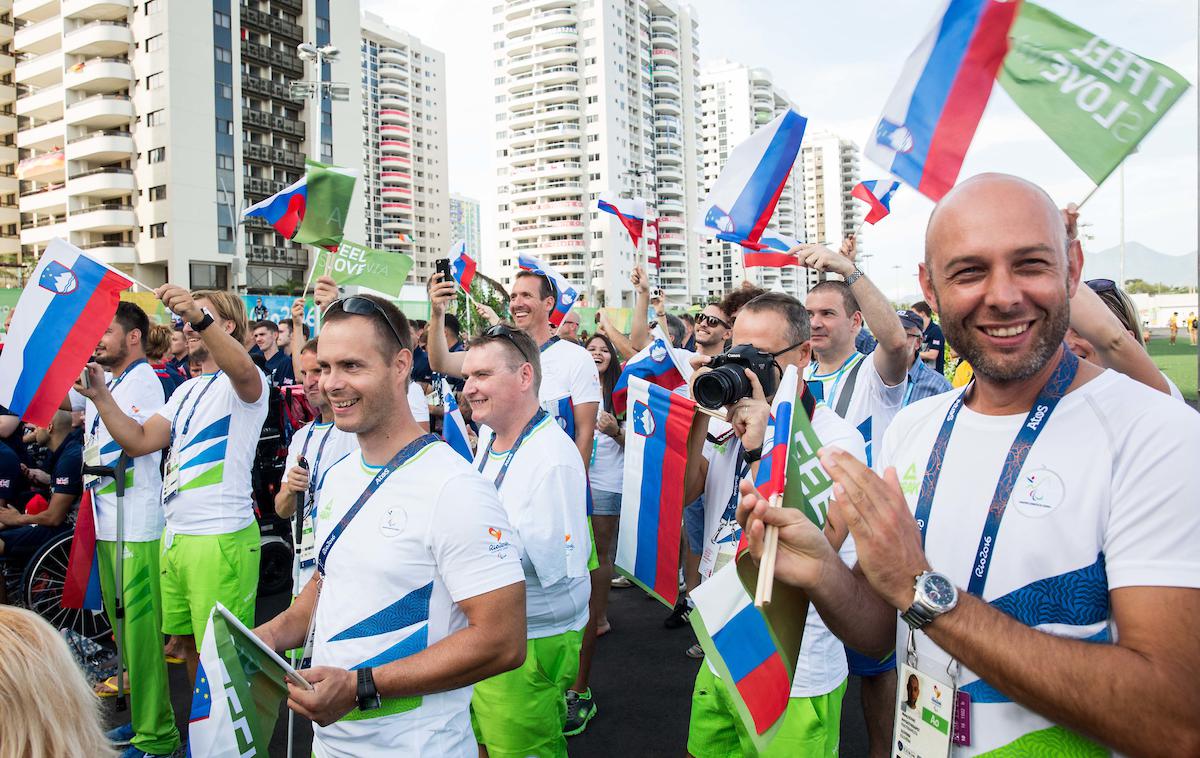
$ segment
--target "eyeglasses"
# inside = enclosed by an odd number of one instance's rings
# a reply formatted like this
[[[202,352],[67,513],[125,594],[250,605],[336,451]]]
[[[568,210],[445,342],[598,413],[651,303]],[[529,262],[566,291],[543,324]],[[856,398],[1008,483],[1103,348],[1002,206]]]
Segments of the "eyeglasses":
[[[1084,282],[1097,294],[1105,292],[1111,292],[1117,289],[1116,283],[1110,279],[1095,279]]]
[[[717,317],[704,313],[700,313],[695,318],[696,324],[705,324],[710,327],[720,326],[730,330],[731,324]]]
[[[483,337],[487,339],[502,339],[507,341],[515,348],[525,361],[532,364],[535,360],[527,354],[516,337],[519,331],[505,324],[501,323],[493,326],[488,329],[483,333]]]
[[[804,344],[808,340],[804,340],[793,344],[788,347],[773,353],[768,353],[773,359],[790,351]]]
[[[401,333],[385,310],[377,303],[367,298],[359,296],[351,296],[336,300],[327,308],[327,313],[332,311],[336,308],[340,308],[343,312],[355,315],[370,316],[377,315],[381,316],[401,347],[404,348],[406,344],[405,340],[401,337]]]

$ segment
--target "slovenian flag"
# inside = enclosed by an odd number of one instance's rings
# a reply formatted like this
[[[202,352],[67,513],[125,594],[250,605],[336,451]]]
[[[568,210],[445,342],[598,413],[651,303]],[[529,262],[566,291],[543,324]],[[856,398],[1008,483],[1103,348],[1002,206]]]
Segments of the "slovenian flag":
[[[450,251],[451,273],[453,278],[463,290],[469,292],[477,267],[476,261],[467,254],[465,241],[460,240],[453,245]]]
[[[768,239],[762,239],[797,157],[805,130],[806,118],[789,109],[764,126],[734,149],[702,206],[703,234],[714,235],[718,240],[736,243],[750,250],[759,251],[769,246],[786,253],[790,247],[779,247],[785,243],[780,235],[774,234]]]
[[[657,218],[651,221],[647,221],[644,226],[647,245],[647,262],[655,266],[656,269],[661,269],[661,246],[659,236],[659,225],[660,219]]]
[[[599,210],[612,214],[617,217],[629,234],[635,248],[639,246],[639,240],[643,235],[646,213],[646,200],[639,198],[628,199],[618,197],[615,193],[607,192],[601,192],[598,201]]]
[[[294,237],[305,214],[307,199],[307,177],[303,177],[280,192],[248,207],[242,211],[243,218],[254,217],[264,218],[282,236],[289,240]]]
[[[678,573],[684,490],[684,474],[687,464],[687,441],[696,411],[695,401],[634,376],[629,385],[630,417],[627,427],[624,461],[624,500],[621,513],[615,564],[617,570],[669,607],[674,607],[679,593]]]
[[[773,229],[767,229],[759,240],[762,249],[756,250],[748,248],[743,248],[743,267],[783,267],[801,264],[796,255],[786,252],[802,243],[795,239],[782,234]]]
[[[863,152],[875,163],[936,202],[955,184],[968,148],[991,93],[994,81],[1009,48],[1008,34],[1022,4],[1003,0],[947,0],[943,12],[909,58]]]
[[[132,280],[60,239],[53,239],[39,261],[18,300],[0,357],[0,403],[28,423],[46,427],[85,365],[115,315],[121,292],[132,285]]]
[[[638,378],[671,391],[687,383],[692,373],[692,367],[675,352],[669,339],[663,333],[657,323],[651,331],[651,343],[628,360],[624,365],[614,388],[612,399],[614,415],[621,418],[625,415],[628,405],[628,396],[633,378]]]
[[[445,395],[445,404],[442,436],[445,442],[468,461],[473,461],[474,457],[470,446],[466,423],[452,392]]]
[[[556,272],[547,264],[536,257],[519,254],[518,259],[518,264],[520,268],[546,277],[552,283],[556,296],[556,302],[554,308],[549,317],[550,325],[558,327],[578,298],[578,293],[565,278]]]
[[[84,491],[79,505],[61,601],[62,607],[70,609],[83,609],[97,611],[102,609],[102,599],[96,542],[95,522],[92,490],[89,486]]]
[[[891,180],[868,180],[858,183],[852,190],[852,196],[865,202],[872,207],[863,221],[873,225],[890,213],[890,201],[901,183]]]
[[[775,394],[768,432],[762,452],[755,483],[756,487],[764,498],[782,496],[784,492],[789,448],[791,438],[793,409],[797,393],[798,381],[798,373],[795,366],[789,365],[785,371]]]
[[[276,194],[250,206],[241,212],[243,217],[259,217],[265,219],[280,235],[297,242],[321,247],[336,252],[343,237],[344,228],[357,177],[357,170],[324,164],[309,160],[306,164],[306,175]]]

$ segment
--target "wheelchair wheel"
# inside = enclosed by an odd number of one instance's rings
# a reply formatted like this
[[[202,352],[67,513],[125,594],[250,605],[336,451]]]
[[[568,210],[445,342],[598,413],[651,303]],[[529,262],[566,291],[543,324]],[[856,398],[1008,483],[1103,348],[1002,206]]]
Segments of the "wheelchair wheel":
[[[26,568],[22,581],[22,595],[25,607],[39,614],[57,629],[68,628],[83,636],[100,643],[107,641],[111,634],[111,625],[104,610],[70,609],[62,607],[62,600],[73,533],[67,532],[54,538],[33,556]]]

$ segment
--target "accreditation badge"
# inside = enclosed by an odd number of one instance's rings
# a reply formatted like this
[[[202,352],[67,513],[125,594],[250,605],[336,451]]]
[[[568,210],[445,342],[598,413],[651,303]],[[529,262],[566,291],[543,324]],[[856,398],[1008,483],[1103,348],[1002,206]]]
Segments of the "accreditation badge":
[[[100,447],[95,437],[91,437],[84,448],[83,455],[84,472],[83,477],[83,484],[85,488],[92,488],[98,485],[101,477],[97,475],[87,473],[88,467],[98,467],[102,466],[100,451]]]
[[[178,454],[176,449],[172,447],[167,457],[163,472],[162,503],[165,505],[178,494],[180,485],[180,468]]]
[[[315,513],[315,499],[310,495],[306,500],[301,531],[301,543],[297,552],[300,567],[306,569],[314,565],[316,558],[314,513]]]
[[[915,648],[914,634],[910,629],[907,659],[898,665],[898,689],[892,742],[893,752],[898,758],[944,758],[950,755],[952,744],[963,744],[955,738],[952,726],[956,704],[956,687],[949,671],[932,672],[919,668]]]

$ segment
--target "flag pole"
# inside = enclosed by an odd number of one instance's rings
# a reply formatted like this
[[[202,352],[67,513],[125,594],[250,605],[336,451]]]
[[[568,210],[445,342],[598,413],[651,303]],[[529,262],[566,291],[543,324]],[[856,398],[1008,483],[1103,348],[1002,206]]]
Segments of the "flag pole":
[[[1082,208],[1092,197],[1097,192],[1101,185],[1098,184],[1077,204],[1076,209],[1078,210]]]
[[[756,585],[755,606],[761,608],[771,603],[773,584],[778,546],[778,528],[773,525],[766,525],[764,535],[764,548]],[[781,507],[779,494],[771,495],[768,507],[773,508]]]

